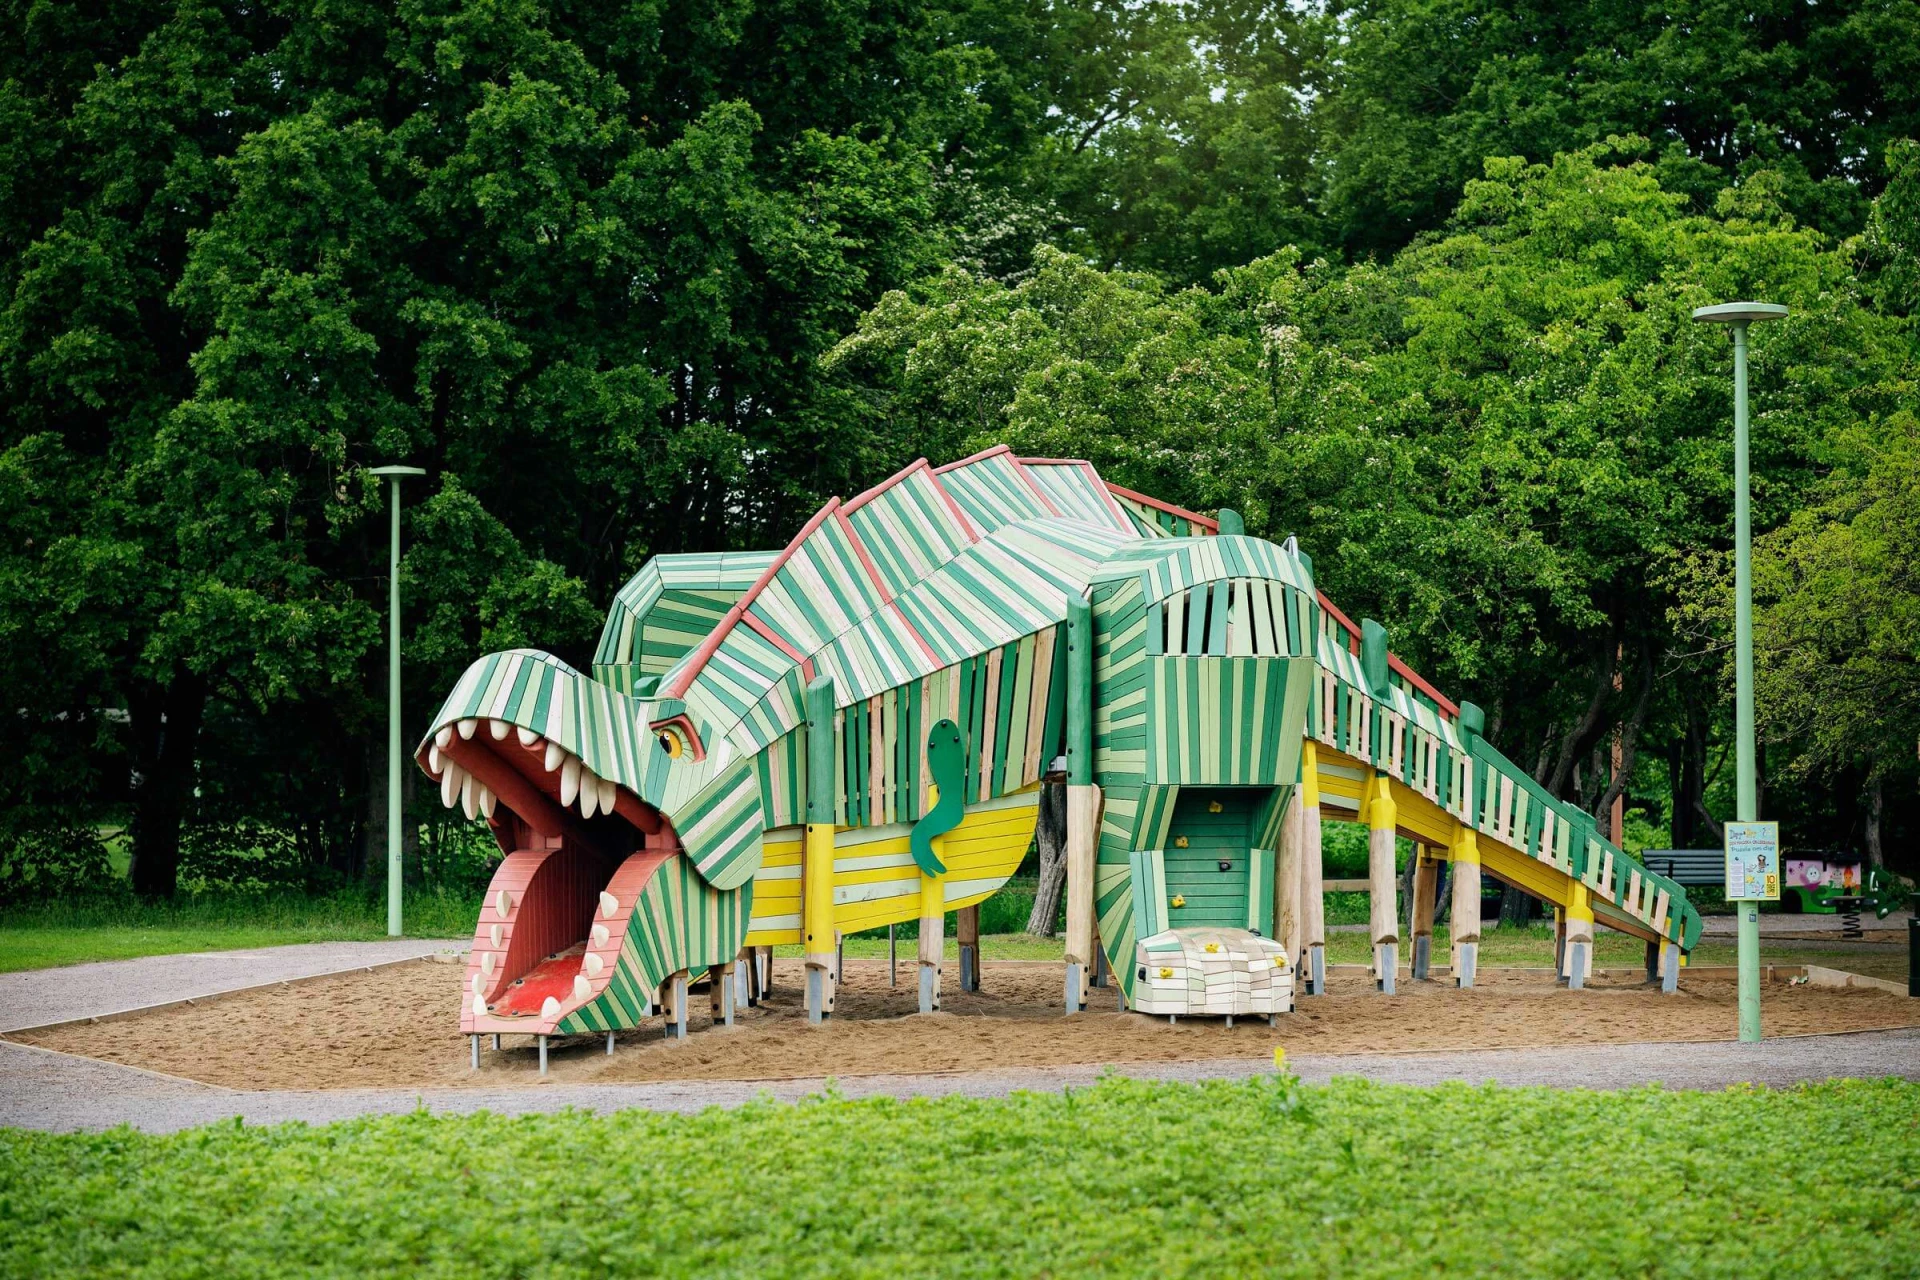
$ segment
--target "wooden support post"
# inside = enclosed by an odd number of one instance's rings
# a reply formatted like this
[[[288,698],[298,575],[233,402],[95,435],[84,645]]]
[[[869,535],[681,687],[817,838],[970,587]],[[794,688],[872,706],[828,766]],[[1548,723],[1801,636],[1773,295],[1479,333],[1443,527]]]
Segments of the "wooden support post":
[[[1594,942],[1594,918],[1587,884],[1576,881],[1573,886],[1572,899],[1566,910],[1566,943],[1563,975],[1572,990],[1582,990],[1591,968],[1591,955]]]
[[[760,998],[764,1002],[770,995],[774,985],[774,949],[772,945],[764,945],[758,948]]]
[[[543,1034],[538,1037],[538,1052],[539,1074],[543,1076],[548,1075],[548,1037]]]
[[[1567,923],[1564,908],[1558,906],[1554,907],[1554,932],[1553,967],[1557,983],[1564,983],[1565,979],[1566,944],[1567,940]]]
[[[1310,739],[1303,743],[1301,762],[1300,802],[1301,814],[1300,876],[1300,915],[1303,952],[1293,956],[1304,980],[1303,992],[1312,995],[1326,995],[1324,944],[1326,931],[1325,918],[1322,831],[1316,743]]]
[[[1091,606],[1076,596],[1068,601],[1067,734],[1066,922],[1064,1004],[1068,1015],[1084,1010],[1087,998],[1086,975],[1093,958],[1094,884],[1101,793],[1094,780],[1093,737],[1093,627]]]
[[[1682,959],[1677,945],[1671,941],[1664,941],[1661,945],[1661,984],[1663,993],[1670,994],[1677,992],[1677,978]]]
[[[956,926],[959,954],[960,984],[962,992],[973,992],[979,990],[979,905],[959,909],[956,913]]]
[[[729,1027],[734,1026],[735,963],[730,962],[709,967],[710,1007],[713,1025]]]
[[[1367,785],[1366,818],[1369,829],[1369,871],[1374,969],[1377,991],[1394,995],[1397,967],[1398,919],[1398,878],[1394,864],[1397,823],[1397,806],[1391,795],[1389,778],[1379,774]]]
[[[806,689],[808,778],[802,876],[803,914],[802,927],[806,969],[806,1006],[808,1023],[815,1026],[831,1015],[834,1004],[834,866],[837,796],[836,774],[837,740],[834,684],[829,676],[814,679]]]
[[[1433,925],[1436,909],[1436,895],[1438,876],[1438,864],[1423,845],[1416,845],[1410,914],[1413,979],[1424,981],[1429,977]]]
[[[941,879],[923,873],[920,877],[920,908],[918,953],[919,965],[919,1013],[926,1014],[939,1011],[939,979],[944,947],[944,885]],[[932,840],[935,857],[944,865],[944,836]],[[929,812],[937,800],[938,786],[930,786]]]
[[[472,1054],[471,1063],[472,1069],[478,1071],[480,1064],[480,1037],[477,1033],[470,1037]]]
[[[1287,798],[1275,860],[1273,892],[1273,937],[1282,947],[1290,965],[1297,965],[1302,954],[1302,903],[1301,898],[1303,818],[1303,802],[1297,786]]]
[[[1470,826],[1457,824],[1450,851],[1452,862],[1452,892],[1450,933],[1452,954],[1452,968],[1457,986],[1467,988],[1473,987],[1477,966],[1477,949],[1481,934],[1480,906],[1481,886],[1481,870],[1476,831]]]

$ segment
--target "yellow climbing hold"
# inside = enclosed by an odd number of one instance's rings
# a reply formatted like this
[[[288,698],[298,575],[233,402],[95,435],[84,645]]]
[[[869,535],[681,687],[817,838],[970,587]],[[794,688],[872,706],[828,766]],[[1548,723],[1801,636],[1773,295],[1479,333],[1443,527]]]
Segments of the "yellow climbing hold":
[[[1185,848],[1189,847],[1189,840],[1186,835],[1176,836],[1175,843],[1175,847],[1180,848]]]
[[[1217,943],[1210,942],[1205,945],[1205,951],[1210,954],[1214,954],[1218,952],[1219,948]]]
[[[1219,813],[1223,811],[1223,807],[1222,803],[1216,800],[1209,803],[1208,810],[1211,813]]]
[[[1173,971],[1170,967],[1161,967],[1158,971],[1158,976],[1162,979],[1168,979],[1172,977]]]
[[[1186,901],[1183,895],[1176,894],[1171,899],[1169,905],[1173,908],[1182,908],[1186,905]]]

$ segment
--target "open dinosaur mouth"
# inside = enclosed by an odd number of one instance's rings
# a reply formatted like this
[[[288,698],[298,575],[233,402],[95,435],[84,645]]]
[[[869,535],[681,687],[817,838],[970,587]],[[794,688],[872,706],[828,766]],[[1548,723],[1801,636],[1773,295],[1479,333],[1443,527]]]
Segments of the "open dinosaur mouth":
[[[442,803],[486,820],[507,856],[496,871],[479,915],[468,965],[462,1027],[465,1032],[552,1033],[569,1014],[596,1000],[614,976],[635,902],[656,869],[679,850],[678,838],[659,812],[611,780],[597,776],[575,754],[527,729],[499,720],[467,719],[442,727],[419,759],[439,785]]]

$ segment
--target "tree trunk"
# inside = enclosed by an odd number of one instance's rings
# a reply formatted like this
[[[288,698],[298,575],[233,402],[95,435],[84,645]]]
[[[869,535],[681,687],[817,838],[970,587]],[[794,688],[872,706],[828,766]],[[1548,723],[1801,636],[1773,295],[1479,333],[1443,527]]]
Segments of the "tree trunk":
[[[1865,859],[1869,868],[1882,868],[1885,864],[1883,839],[1884,833],[1885,801],[1883,777],[1876,771],[1868,787],[1868,801],[1865,828]]]
[[[135,893],[147,898],[172,898],[177,888],[181,827],[193,789],[198,734],[203,720],[207,695],[203,680],[179,674],[166,687],[140,683],[128,699],[136,772],[132,789],[132,850],[130,878]]]
[[[1501,926],[1524,926],[1532,920],[1534,913],[1535,899],[1524,891],[1508,885],[1503,889],[1499,918]]]
[[[1065,855],[1066,829],[1065,787],[1063,783],[1049,782],[1042,784],[1036,828],[1036,843],[1039,866],[1039,877],[1034,904],[1026,929],[1030,935],[1053,937],[1066,880],[1067,860]]]
[[[1618,755],[1611,780],[1593,812],[1600,821],[1608,823],[1616,800],[1624,795],[1636,763],[1638,739],[1646,720],[1655,683],[1655,670],[1650,650],[1643,647],[1641,653],[1639,690],[1631,713],[1618,732]],[[1614,843],[1620,843],[1616,833]]]

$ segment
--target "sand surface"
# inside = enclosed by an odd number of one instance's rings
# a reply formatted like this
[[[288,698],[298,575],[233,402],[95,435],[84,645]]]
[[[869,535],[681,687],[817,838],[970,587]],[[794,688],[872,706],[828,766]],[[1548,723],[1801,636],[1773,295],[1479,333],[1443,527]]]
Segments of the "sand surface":
[[[688,1039],[667,1043],[658,1023],[619,1035],[615,1055],[605,1055],[603,1037],[554,1040],[546,1080],[537,1075],[532,1037],[507,1037],[502,1051],[483,1050],[481,1072],[470,1070],[468,1040],[457,1032],[462,967],[430,961],[245,994],[113,1021],[10,1037],[28,1043],[239,1089],[317,1089],[526,1085],[663,1080],[760,1080],[1093,1064],[1268,1057],[1276,1044],[1313,1054],[1732,1039],[1736,1021],[1735,985],[1727,979],[1683,978],[1680,993],[1667,997],[1634,981],[1603,979],[1582,993],[1559,989],[1543,972],[1485,970],[1474,991],[1401,978],[1399,996],[1381,997],[1363,972],[1334,974],[1329,996],[1305,999],[1276,1029],[1259,1020],[1181,1019],[1178,1024],[1117,1012],[1114,990],[1095,990],[1085,1016],[1060,1016],[1061,966],[1050,962],[988,962],[980,993],[959,993],[955,965],[945,968],[942,1013],[917,1017],[914,966],[902,963],[899,988],[889,990],[885,960],[848,960],[835,1017],[823,1028],[808,1028],[800,1002],[801,963],[781,959],[769,1001],[738,1013],[735,1028],[712,1028],[705,992],[696,990]],[[1762,1011],[1768,1036],[1920,1025],[1920,1003],[1879,991],[1769,985]]]

